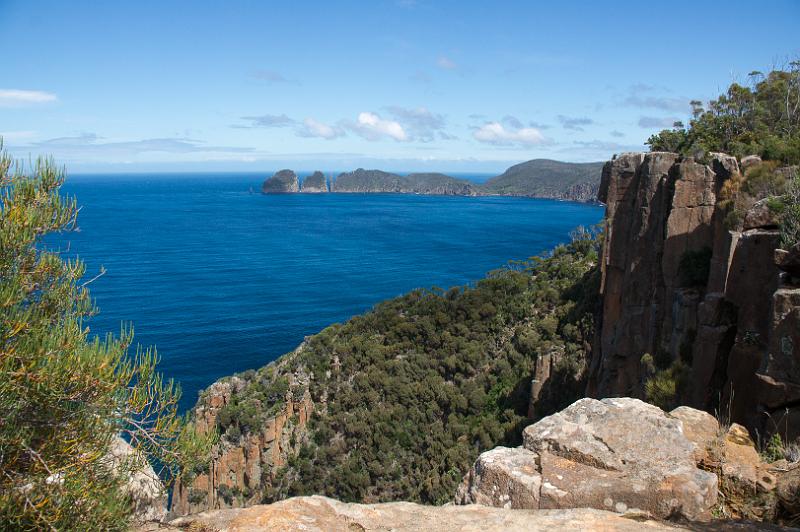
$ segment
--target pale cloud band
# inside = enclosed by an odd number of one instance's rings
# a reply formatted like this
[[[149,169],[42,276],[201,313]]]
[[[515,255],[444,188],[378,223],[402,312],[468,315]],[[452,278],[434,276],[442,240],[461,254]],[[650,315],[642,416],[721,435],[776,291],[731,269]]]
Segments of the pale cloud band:
[[[547,140],[537,128],[529,127],[515,128],[511,126],[507,127],[499,122],[488,122],[473,132],[473,137],[480,142],[496,145],[514,145],[531,146],[544,144],[548,142]]]
[[[57,96],[50,92],[26,90],[12,89],[0,89],[0,106],[5,107],[11,107],[42,104],[54,102],[58,100]]]

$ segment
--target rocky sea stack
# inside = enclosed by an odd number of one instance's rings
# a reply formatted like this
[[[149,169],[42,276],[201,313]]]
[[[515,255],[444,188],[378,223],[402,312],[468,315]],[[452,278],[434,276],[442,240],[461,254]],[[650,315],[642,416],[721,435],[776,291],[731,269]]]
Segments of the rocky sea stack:
[[[290,193],[299,192],[300,188],[298,178],[295,172],[289,169],[285,169],[277,172],[272,176],[264,181],[262,185],[262,192],[267,194],[272,193]]]
[[[302,185],[301,193],[320,193],[329,192],[325,175],[319,171],[315,171],[314,173],[304,178]]]

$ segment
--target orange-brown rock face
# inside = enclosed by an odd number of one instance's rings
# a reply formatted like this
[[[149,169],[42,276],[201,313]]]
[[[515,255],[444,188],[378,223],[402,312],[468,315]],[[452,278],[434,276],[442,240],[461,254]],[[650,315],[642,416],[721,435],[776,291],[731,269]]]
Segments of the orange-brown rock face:
[[[800,290],[785,273],[783,279],[775,261],[784,257],[776,252],[779,242],[776,225],[762,201],[753,207],[738,230],[728,230],[724,221],[728,212],[719,199],[724,182],[740,172],[736,158],[714,153],[708,165],[670,153],[629,153],[612,159],[604,168],[599,199],[606,203],[606,237],[602,249],[601,282],[602,309],[591,364],[587,395],[599,397],[643,394],[644,369],[640,359],[647,353],[662,360],[682,358],[691,368],[689,389],[681,401],[703,409],[730,408],[732,419],[762,433],[775,430],[774,416],[778,412],[800,432],[800,381]],[[684,259],[690,255],[710,257],[708,277],[701,282],[687,282]]]
[[[176,482],[171,510],[175,515],[184,515],[201,511],[233,507],[247,506],[261,502],[261,491],[270,480],[276,469],[284,465],[289,457],[295,453],[299,444],[304,438],[308,420],[313,408],[310,396],[307,391],[300,400],[295,400],[289,393],[281,410],[266,421],[259,431],[241,436],[238,442],[222,441],[214,448],[207,471],[197,475],[190,483]],[[196,423],[201,431],[207,431],[215,426],[218,413],[230,400],[232,394],[241,383],[236,376],[228,381],[215,383],[207,390],[207,399],[195,408]]]

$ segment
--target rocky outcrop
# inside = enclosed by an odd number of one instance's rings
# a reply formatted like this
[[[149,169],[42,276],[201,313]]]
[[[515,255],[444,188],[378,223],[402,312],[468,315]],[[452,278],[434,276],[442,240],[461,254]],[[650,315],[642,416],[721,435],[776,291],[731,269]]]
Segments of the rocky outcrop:
[[[285,399],[276,413],[268,418],[258,429],[241,436],[233,442],[224,437],[213,450],[207,467],[191,479],[179,479],[174,489],[171,510],[176,516],[212,509],[252,505],[261,501],[261,490],[278,468],[285,464],[288,458],[296,453],[305,436],[307,423],[313,408],[308,392],[296,399],[291,392],[287,392]],[[205,433],[216,426],[218,413],[231,402],[232,395],[244,386],[244,382],[237,377],[215,383],[206,391],[194,411],[198,431]]]
[[[545,418],[523,430],[523,448],[511,449],[499,448],[483,453],[465,478],[456,495],[456,502],[462,504],[476,503],[509,508],[593,508],[622,512],[634,509],[662,518],[680,516],[692,520],[709,518],[711,509],[717,502],[717,475],[698,468],[695,457],[697,447],[684,435],[682,421],[635,398],[581,399],[561,412]]]
[[[795,412],[795,402],[800,400],[800,371],[795,370],[795,360],[800,360],[800,342],[794,341],[800,328],[799,289],[787,275],[782,280],[778,266],[785,268],[789,252],[776,252],[779,242],[778,230],[766,202],[757,202],[746,212],[738,226],[732,228],[727,204],[721,200],[724,183],[741,172],[738,160],[723,154],[712,154],[707,164],[670,153],[626,153],[605,164],[598,199],[606,204],[606,230],[601,259],[601,288],[602,308],[597,321],[598,334],[594,346],[586,395],[597,397],[627,395],[642,397],[649,369],[641,360],[646,353],[662,362],[679,361],[690,367],[688,382],[677,401],[710,411],[724,409],[732,420],[762,434],[773,432],[785,417],[787,426],[794,415],[800,431],[800,408]],[[747,165],[759,164],[758,158],[748,158]]]
[[[300,192],[298,178],[294,171],[288,169],[284,169],[277,172],[263,182],[262,187],[262,192],[266,194],[283,193],[289,193]]]
[[[319,171],[315,171],[314,173],[304,178],[302,185],[301,193],[321,193],[328,192],[328,187],[325,175]]]
[[[340,530],[364,531],[369,530],[462,532],[466,531],[497,532],[510,530],[521,531],[564,531],[595,530],[627,532],[676,530],[673,526],[636,515],[623,516],[612,512],[590,509],[546,510],[507,510],[480,505],[435,507],[405,502],[374,504],[348,504],[324,497],[313,496],[292,498],[269,505],[259,505],[244,509],[210,511],[174,520],[166,527],[139,528],[139,531],[213,530],[219,532],[282,531],[303,531],[318,532]]]
[[[264,182],[261,190],[265,193],[306,192],[313,193],[325,192],[354,193],[399,193],[406,194],[474,196],[484,195],[515,196],[564,200],[595,203],[597,199],[602,163],[571,163],[542,159],[537,159],[512,166],[503,173],[482,184],[436,172],[426,172],[403,175],[375,169],[369,170],[361,168],[339,174],[328,186],[325,176],[318,171],[303,180],[302,189],[298,186],[295,173],[290,170],[281,170]]]
[[[778,268],[789,275],[791,277],[795,278],[792,284],[800,284],[800,244],[797,244],[788,250],[779,249],[775,251],[775,262]]]
[[[152,467],[140,453],[133,449],[130,444],[120,437],[115,437],[111,443],[108,456],[111,467],[119,471],[124,476],[123,491],[130,499],[133,506],[133,520],[138,521],[161,521],[167,514],[167,492],[162,482]]]

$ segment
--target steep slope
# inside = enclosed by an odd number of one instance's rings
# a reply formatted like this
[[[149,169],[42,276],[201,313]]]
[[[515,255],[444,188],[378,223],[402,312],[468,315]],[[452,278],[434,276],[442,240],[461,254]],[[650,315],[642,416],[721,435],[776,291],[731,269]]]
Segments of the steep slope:
[[[510,167],[502,174],[487,181],[481,189],[483,193],[489,194],[523,196],[581,201],[593,201],[597,198],[603,162],[583,163],[570,163],[544,159],[535,159]]]
[[[179,515],[207,509],[267,502],[294,495],[325,494],[349,501],[373,502],[399,500],[441,503],[451,499],[460,480],[480,451],[498,444],[517,444],[529,412],[530,382],[540,353],[549,353],[551,386],[537,392],[542,399],[536,412],[547,413],[570,402],[582,392],[587,343],[593,335],[591,317],[597,292],[596,241],[581,233],[571,245],[558,247],[552,256],[493,273],[473,287],[431,291],[421,290],[377,305],[374,310],[311,336],[295,351],[261,369],[221,380],[204,393],[193,413],[200,427],[216,426],[223,436],[208,465],[177,485],[172,507]]]

